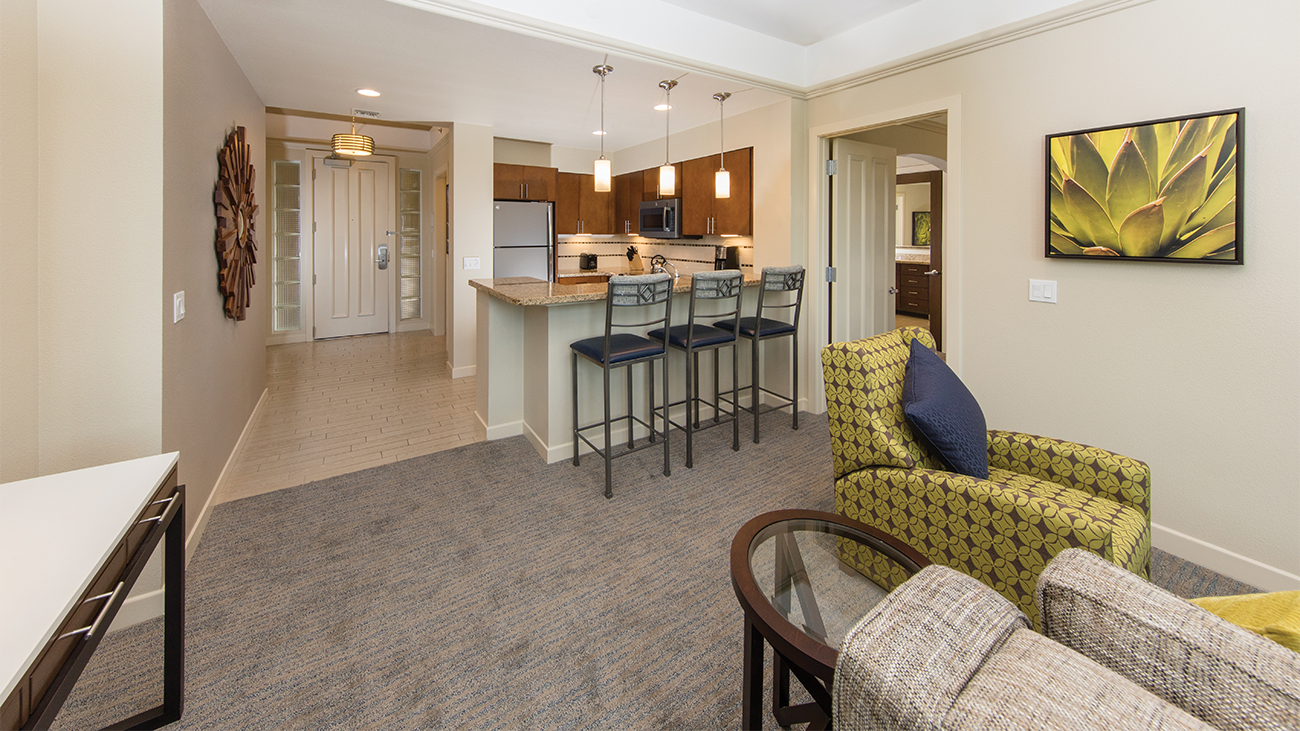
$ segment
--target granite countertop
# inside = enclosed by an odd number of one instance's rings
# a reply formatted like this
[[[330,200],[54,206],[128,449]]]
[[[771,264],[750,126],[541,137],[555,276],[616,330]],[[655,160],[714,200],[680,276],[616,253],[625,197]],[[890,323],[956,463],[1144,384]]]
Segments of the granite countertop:
[[[608,283],[570,284],[553,283],[530,277],[516,277],[514,278],[476,279],[469,282],[472,287],[509,304],[524,306],[545,306],[605,300]],[[674,287],[674,293],[689,293],[691,280],[690,275],[682,275]],[[744,286],[757,286],[761,280],[758,276],[746,276]],[[588,270],[584,275],[588,276],[603,273],[599,270],[594,271]]]

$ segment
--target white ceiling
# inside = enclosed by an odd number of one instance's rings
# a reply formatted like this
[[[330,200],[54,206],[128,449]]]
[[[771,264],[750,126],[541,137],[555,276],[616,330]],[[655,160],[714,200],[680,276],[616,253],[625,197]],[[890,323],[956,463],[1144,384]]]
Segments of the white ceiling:
[[[606,151],[614,151],[663,137],[663,114],[651,108],[661,99],[660,79],[680,78],[673,95],[672,129],[682,131],[717,119],[716,91],[733,92],[725,107],[729,116],[805,93],[810,86],[1070,5],[1097,4],[1111,0],[782,0],[446,0],[198,0],[267,107],[345,114],[354,107],[379,111],[385,120],[488,125],[495,135],[585,149],[599,147],[599,79],[591,69],[605,59],[615,68],[606,81]],[[383,96],[369,100],[354,93],[363,86],[380,90]]]
[[[670,4],[779,39],[807,47],[921,0],[816,0],[810,3],[787,0],[664,0]]]

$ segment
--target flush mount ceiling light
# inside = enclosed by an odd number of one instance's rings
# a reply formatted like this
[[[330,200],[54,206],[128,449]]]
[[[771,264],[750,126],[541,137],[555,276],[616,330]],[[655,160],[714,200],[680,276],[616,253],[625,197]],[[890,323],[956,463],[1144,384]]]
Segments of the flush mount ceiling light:
[[[356,134],[355,123],[356,110],[352,109],[352,130],[351,134],[343,133],[333,135],[331,145],[333,152],[337,155],[368,156],[374,153],[374,141],[370,136]]]
[[[673,197],[675,193],[675,169],[671,163],[669,153],[669,146],[670,128],[669,124],[671,107],[670,98],[671,90],[679,83],[675,80],[664,80],[659,83],[659,87],[665,90],[665,108],[665,164],[659,168],[659,194],[664,197]]]
[[[377,97],[381,96],[381,93],[373,89],[365,88],[360,88],[355,90],[358,94],[369,97]]]
[[[606,76],[614,70],[606,63],[593,67],[593,72],[600,76],[601,107],[601,128],[596,132],[600,137],[601,141],[600,156],[594,163],[595,192],[609,192],[611,188],[611,161],[605,158],[603,150],[604,138],[606,133],[604,121],[604,88]]]
[[[725,144],[723,134],[723,109],[725,101],[731,94],[727,92],[721,92],[713,95],[713,99],[719,102],[720,116],[720,168],[715,174],[715,197],[721,199],[730,198],[730,174],[725,168]]]

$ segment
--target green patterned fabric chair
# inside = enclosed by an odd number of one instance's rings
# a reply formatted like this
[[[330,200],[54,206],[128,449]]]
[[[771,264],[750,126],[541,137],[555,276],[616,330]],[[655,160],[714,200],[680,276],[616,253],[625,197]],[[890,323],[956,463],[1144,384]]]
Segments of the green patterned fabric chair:
[[[897,536],[934,562],[976,577],[1011,601],[1037,625],[1034,593],[1039,573],[1056,554],[1068,548],[1083,548],[1148,580],[1150,569],[1150,471],[1144,463],[1102,449],[1034,435],[998,430],[988,430],[989,480],[950,472],[915,433],[903,414],[902,393],[905,368],[914,338],[933,350],[934,342],[928,330],[904,328],[867,339],[828,345],[822,352],[834,465],[837,513]],[[905,578],[892,576],[866,560],[845,554],[843,559],[890,590]]]

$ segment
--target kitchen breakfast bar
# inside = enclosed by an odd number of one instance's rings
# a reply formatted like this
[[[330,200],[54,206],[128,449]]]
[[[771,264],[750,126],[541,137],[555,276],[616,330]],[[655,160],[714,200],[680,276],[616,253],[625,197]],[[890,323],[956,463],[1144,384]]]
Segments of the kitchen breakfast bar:
[[[559,284],[528,277],[471,280],[470,285],[477,290],[476,413],[488,441],[523,434],[548,464],[573,457],[571,342],[604,334],[606,283]],[[603,412],[599,369],[579,366],[579,420],[584,425],[600,419]],[[768,352],[770,345],[764,344],[763,381],[788,382],[788,375],[789,345],[782,343]],[[691,277],[685,274],[675,283],[671,317],[674,325],[687,323]],[[677,402],[684,397],[684,354],[670,351],[668,362],[671,398]],[[648,422],[646,368],[633,368],[634,411]],[[746,271],[741,303],[742,316],[752,314],[756,306],[759,278]],[[626,413],[626,386],[622,369],[611,379],[612,411],[616,416]],[[712,396],[713,358],[701,358],[702,395]],[[722,389],[731,391],[729,354],[723,354],[719,368]],[[740,385],[749,384],[750,359],[747,352],[736,353],[740,360]],[[627,438],[622,423],[615,425],[614,441]]]

